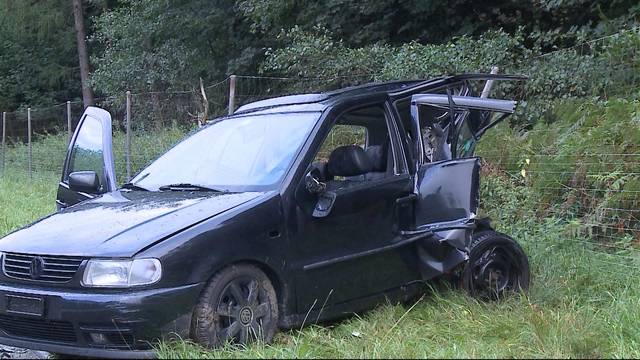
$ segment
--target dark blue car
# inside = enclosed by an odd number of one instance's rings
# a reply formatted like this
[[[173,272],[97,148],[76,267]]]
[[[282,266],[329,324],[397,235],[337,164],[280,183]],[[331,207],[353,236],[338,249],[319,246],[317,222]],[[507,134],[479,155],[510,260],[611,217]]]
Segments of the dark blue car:
[[[166,152],[119,189],[116,184],[109,112],[88,107],[75,132],[65,162],[57,199],[59,211],[0,240],[0,343],[58,353],[102,357],[151,357],[156,340],[186,337],[211,348],[228,342],[247,344],[257,339],[270,341],[278,329],[302,326],[305,318],[326,320],[373,307],[382,301],[408,299],[423,291],[424,282],[446,275],[474,296],[491,300],[515,291],[526,290],[530,282],[527,257],[514,240],[493,230],[487,219],[477,219],[480,160],[473,156],[475,145],[483,133],[515,110],[515,101],[474,97],[474,82],[489,80],[517,80],[521,77],[489,75],[461,75],[418,81],[372,84],[325,93],[281,97],[244,105],[231,116],[214,120]]]

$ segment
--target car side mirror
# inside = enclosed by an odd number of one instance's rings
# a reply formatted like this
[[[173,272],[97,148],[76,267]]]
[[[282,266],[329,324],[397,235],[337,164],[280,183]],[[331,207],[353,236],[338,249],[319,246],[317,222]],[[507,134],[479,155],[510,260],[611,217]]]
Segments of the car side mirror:
[[[69,186],[71,190],[76,191],[94,194],[100,193],[101,186],[99,177],[97,173],[93,171],[80,171],[69,174]]]
[[[326,190],[326,183],[320,181],[320,174],[318,170],[314,168],[307,173],[305,177],[305,186],[307,191],[311,194],[323,194]]]

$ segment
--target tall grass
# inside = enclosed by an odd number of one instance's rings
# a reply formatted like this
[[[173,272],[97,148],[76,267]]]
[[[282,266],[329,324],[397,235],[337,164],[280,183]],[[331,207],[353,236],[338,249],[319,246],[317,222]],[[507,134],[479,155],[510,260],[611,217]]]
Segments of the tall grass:
[[[480,143],[479,153],[495,167],[502,170],[516,182],[528,186],[539,195],[535,203],[527,205],[536,209],[539,217],[556,216],[574,220],[574,231],[597,238],[601,242],[620,242],[640,244],[640,215],[637,211],[640,206],[640,100],[613,99],[606,101],[565,101],[557,104],[553,113],[549,113],[544,121],[539,121],[533,129],[521,133],[507,126],[500,126],[486,135]]]

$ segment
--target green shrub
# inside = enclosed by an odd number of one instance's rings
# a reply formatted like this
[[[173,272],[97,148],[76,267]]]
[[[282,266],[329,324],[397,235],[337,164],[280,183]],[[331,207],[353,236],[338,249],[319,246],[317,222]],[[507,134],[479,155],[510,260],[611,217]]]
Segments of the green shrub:
[[[589,235],[599,237],[604,241],[629,240],[640,237],[640,225],[636,211],[639,207],[638,197],[640,186],[640,100],[613,99],[604,101],[590,101],[566,100],[556,104],[551,125],[540,121],[529,131],[522,133],[505,125],[499,126],[486,134],[480,143],[478,153],[495,167],[504,170],[508,176],[530,187],[536,195],[536,203],[529,203],[531,209],[536,209],[537,216],[560,216],[578,221],[576,231]]]

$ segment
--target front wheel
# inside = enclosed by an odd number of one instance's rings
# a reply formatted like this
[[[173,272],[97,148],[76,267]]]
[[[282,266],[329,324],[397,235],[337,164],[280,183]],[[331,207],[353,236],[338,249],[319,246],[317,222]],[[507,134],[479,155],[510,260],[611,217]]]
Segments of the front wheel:
[[[462,273],[462,286],[471,296],[487,300],[497,300],[511,293],[529,290],[530,272],[528,258],[518,243],[508,236],[494,231],[482,231],[475,234],[470,245],[469,259]]]
[[[209,348],[218,347],[227,343],[247,345],[257,340],[270,342],[277,331],[278,317],[278,304],[275,290],[267,276],[258,267],[243,265],[233,265],[224,269],[212,278],[196,306],[192,322],[192,338],[201,345]]]

